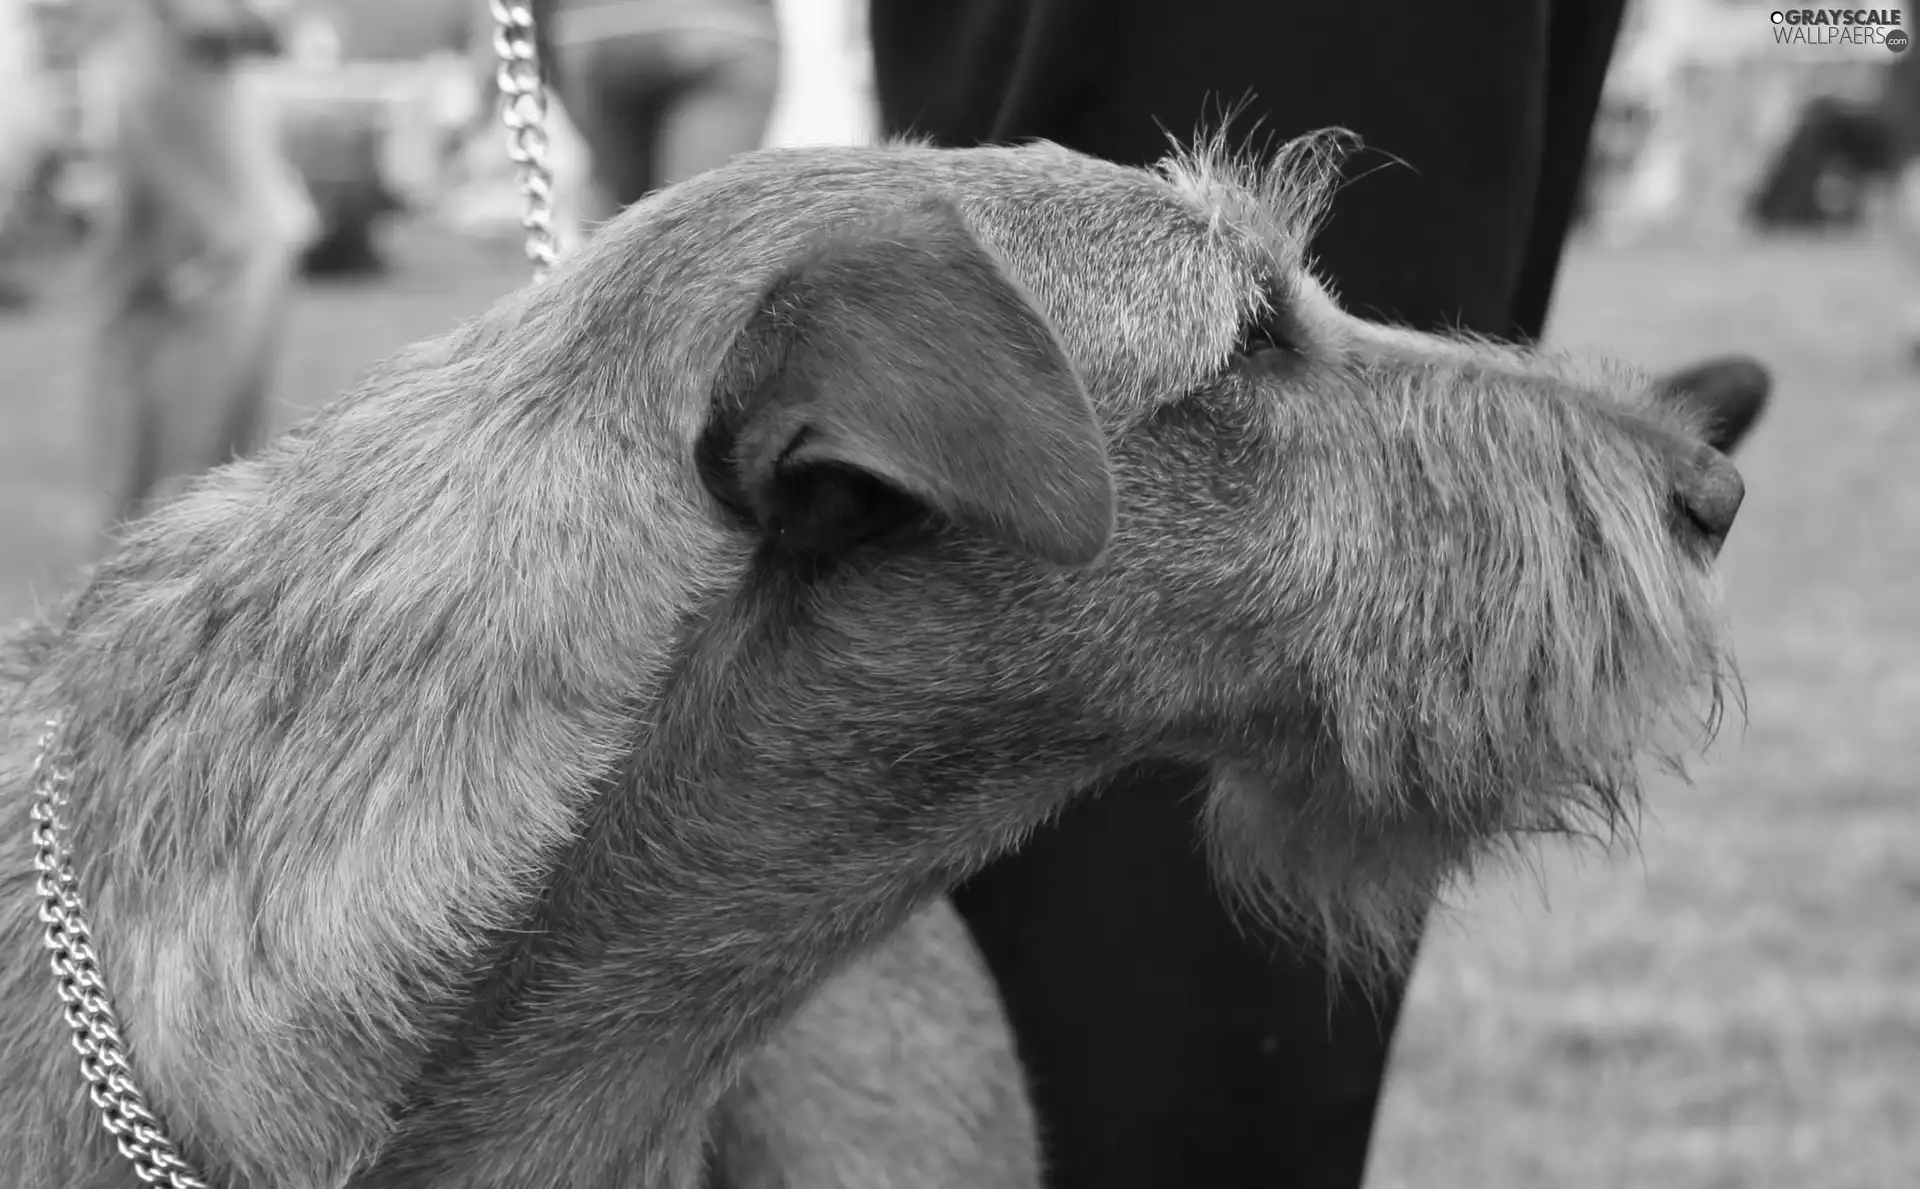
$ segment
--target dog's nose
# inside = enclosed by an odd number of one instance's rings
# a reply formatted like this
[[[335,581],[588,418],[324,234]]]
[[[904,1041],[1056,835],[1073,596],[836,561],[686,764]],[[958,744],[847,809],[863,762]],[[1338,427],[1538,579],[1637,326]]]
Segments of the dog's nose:
[[[1716,551],[1730,531],[1744,497],[1744,483],[1738,471],[1728,457],[1709,445],[1699,445],[1681,457],[1675,468],[1675,499],[1682,513]]]

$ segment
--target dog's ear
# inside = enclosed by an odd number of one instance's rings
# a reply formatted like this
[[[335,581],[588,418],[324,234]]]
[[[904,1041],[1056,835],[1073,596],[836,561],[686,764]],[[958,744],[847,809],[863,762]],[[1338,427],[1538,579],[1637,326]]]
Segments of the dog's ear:
[[[935,198],[837,236],[813,248],[773,285],[724,367],[701,470],[717,496],[750,515],[768,536],[801,554],[832,554],[929,512],[1051,563],[1082,567],[1100,558],[1114,530],[1115,496],[1109,459],[1086,392],[1049,323],[1005,273],[950,202]]]

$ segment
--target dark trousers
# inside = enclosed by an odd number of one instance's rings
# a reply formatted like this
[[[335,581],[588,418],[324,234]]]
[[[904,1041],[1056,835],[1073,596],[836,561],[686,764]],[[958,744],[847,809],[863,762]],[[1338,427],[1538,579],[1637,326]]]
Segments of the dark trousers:
[[[1146,164],[1164,155],[1169,130],[1184,139],[1233,110],[1236,139],[1257,144],[1336,124],[1364,138],[1315,255],[1348,309],[1426,329],[1458,328],[1523,340],[1541,334],[1575,202],[1601,86],[1620,22],[1622,0],[1387,0],[1369,5],[1294,4],[1276,0],[871,0],[871,24],[884,129],[955,146],[1043,138],[1122,163]],[[1231,918],[1213,890],[1197,840],[1198,772],[1170,766],[1128,773],[960,889],[957,897],[1007,1000],[1044,1126],[1052,1184],[1063,1189],[1327,1189],[1359,1185],[1404,984],[1370,1000],[1355,987],[1332,987],[1320,963]]]

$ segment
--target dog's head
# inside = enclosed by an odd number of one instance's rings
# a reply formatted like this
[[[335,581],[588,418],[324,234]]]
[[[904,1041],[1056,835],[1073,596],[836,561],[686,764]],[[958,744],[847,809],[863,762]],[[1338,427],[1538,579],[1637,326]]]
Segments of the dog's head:
[[[1643,761],[1676,761],[1717,709],[1725,655],[1708,568],[1739,503],[1740,481],[1688,411],[1630,372],[1371,325],[1342,313],[1308,269],[1306,247],[1334,172],[1330,144],[1309,140],[1255,172],[1200,154],[1140,172],[1048,147],[941,152],[909,146],[754,153],[637,205],[552,275],[449,336],[411,351],[300,429],[131,526],[55,632],[39,635],[17,716],[58,711],[73,766],[68,840],[143,1074],[174,1129],[239,1167],[347,1170],[379,1145],[431,1027],[422,1013],[485,963],[483,935],[514,923],[536,882],[633,893],[656,1004],[736,1028],[742,987],[776,975],[788,996],[915,899],[953,880],[1125,764],[1171,758],[1209,771],[1208,832],[1222,871],[1251,904],[1370,958],[1392,955],[1444,880],[1512,838],[1616,817],[1633,802]],[[36,1112],[67,1057],[60,1032],[38,1010],[0,1015],[0,1047],[41,1045],[40,1073],[0,1113]],[[42,1158],[99,1131],[69,1094],[67,1143],[9,1124]],[[40,938],[24,909],[1,936],[25,954]],[[34,876],[23,855],[10,877],[23,907]]]
[[[1311,271],[1306,251],[1337,160],[1332,140],[1298,141],[1260,171],[1196,153],[1146,173],[1045,146],[944,153],[909,147],[753,154],[642,205],[608,228],[566,281],[588,383],[623,388],[675,426],[693,515],[733,567],[679,647],[734,688],[742,733],[787,740],[760,779],[838,768],[882,797],[989,795],[1037,772],[1091,781],[1137,759],[1188,759],[1212,770],[1211,833],[1225,874],[1260,907],[1377,952],[1410,929],[1440,884],[1490,847],[1536,832],[1618,824],[1647,760],[1675,763],[1717,717],[1725,659],[1709,568],[1742,497],[1740,478],[1684,404],[1628,370],[1374,325],[1345,314]]]

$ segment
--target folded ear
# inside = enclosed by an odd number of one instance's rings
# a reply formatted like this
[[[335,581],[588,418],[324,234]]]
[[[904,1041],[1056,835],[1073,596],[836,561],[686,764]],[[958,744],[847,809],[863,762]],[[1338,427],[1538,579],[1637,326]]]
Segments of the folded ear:
[[[953,204],[936,198],[834,237],[816,246],[775,282],[723,368],[705,471],[716,495],[748,512],[768,536],[801,553],[831,553],[866,540],[925,510],[1052,564],[1087,565],[1100,558],[1113,532],[1115,501],[1110,464],[1087,395],[1049,323],[977,239]]]

